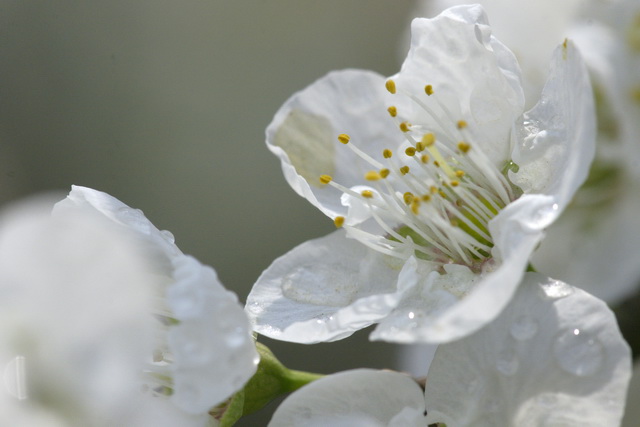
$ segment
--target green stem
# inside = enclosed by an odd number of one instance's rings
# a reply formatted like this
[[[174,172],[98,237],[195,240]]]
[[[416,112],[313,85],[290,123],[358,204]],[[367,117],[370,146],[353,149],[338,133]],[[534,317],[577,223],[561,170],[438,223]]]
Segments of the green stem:
[[[292,370],[288,370],[285,377],[288,387],[288,391],[290,392],[294,391],[307,384],[325,376],[322,374],[311,373],[303,371]]]

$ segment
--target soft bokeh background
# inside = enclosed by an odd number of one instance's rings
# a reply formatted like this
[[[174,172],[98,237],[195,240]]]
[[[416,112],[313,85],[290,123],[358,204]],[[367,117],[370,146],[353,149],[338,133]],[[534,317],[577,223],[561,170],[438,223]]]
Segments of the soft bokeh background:
[[[276,257],[309,238],[318,237],[332,231],[333,223],[292,192],[281,176],[279,163],[264,146],[264,130],[279,106],[290,96],[330,70],[352,67],[372,69],[386,75],[396,72],[413,0],[202,0],[85,1],[1,0],[0,9],[0,203],[45,190],[67,191],[72,183],[105,191],[142,210],[160,228],[172,230],[182,250],[215,267],[225,285],[244,299],[257,276]],[[357,367],[397,367],[395,346],[368,342],[366,330],[345,341],[308,347],[265,340],[288,367],[327,373]],[[265,425],[268,412],[247,418],[240,426]],[[630,427],[638,418],[632,415]]]
[[[253,282],[272,260],[303,241],[329,233],[334,224],[291,191],[281,175],[280,166],[264,145],[264,130],[279,106],[290,96],[330,70],[352,67],[372,69],[386,75],[396,72],[401,55],[398,50],[413,1],[376,0],[324,0],[320,2],[293,0],[123,1],[67,1],[3,0],[0,6],[0,198],[3,203],[43,190],[67,191],[72,183],[102,190],[143,211],[160,228],[172,230],[181,249],[216,268],[222,281],[244,300]],[[291,368],[328,372],[357,367],[394,367],[393,345],[367,342],[367,331],[348,340],[314,347],[268,342],[279,357]],[[264,419],[257,415],[242,425],[263,425]]]

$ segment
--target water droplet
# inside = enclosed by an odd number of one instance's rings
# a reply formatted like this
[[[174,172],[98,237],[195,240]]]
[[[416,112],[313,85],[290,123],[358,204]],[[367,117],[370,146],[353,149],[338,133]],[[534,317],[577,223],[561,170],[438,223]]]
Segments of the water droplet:
[[[554,346],[554,354],[561,368],[568,372],[577,376],[589,376],[594,374],[600,370],[603,364],[605,355],[603,346],[597,338],[586,332],[579,329],[571,329],[560,334],[557,339]]]
[[[511,336],[517,340],[524,341],[533,338],[536,334],[538,329],[538,325],[537,321],[529,316],[524,315],[517,318],[515,322],[511,325],[510,332]]]
[[[505,350],[500,353],[496,361],[496,369],[501,373],[505,375],[510,376],[514,375],[517,371],[519,367],[519,362],[516,353],[511,349]]]
[[[170,231],[166,230],[161,230],[160,233],[164,239],[170,243],[174,244],[175,242],[175,238],[173,234]]]
[[[549,279],[548,283],[541,284],[542,289],[547,297],[556,299],[565,297],[573,293],[573,287],[559,280]]]

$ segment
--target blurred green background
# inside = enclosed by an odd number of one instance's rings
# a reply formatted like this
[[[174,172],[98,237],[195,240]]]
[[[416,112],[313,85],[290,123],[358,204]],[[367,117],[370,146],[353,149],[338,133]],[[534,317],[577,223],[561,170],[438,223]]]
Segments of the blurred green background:
[[[223,283],[244,301],[253,282],[272,260],[306,240],[332,231],[333,223],[290,189],[281,175],[279,163],[264,146],[264,130],[278,108],[288,97],[331,70],[356,67],[394,74],[404,53],[400,47],[414,1],[364,0],[325,0],[318,2],[293,0],[123,1],[57,1],[5,0],[0,3],[0,198],[3,203],[44,190],[68,191],[71,184],[84,185],[110,193],[131,206],[139,208],[160,228],[172,230],[181,249],[216,268]],[[267,342],[288,367],[328,373],[355,367],[395,367],[395,346],[368,342],[366,330],[343,342],[313,346]],[[265,414],[246,419],[241,425],[266,425]]]

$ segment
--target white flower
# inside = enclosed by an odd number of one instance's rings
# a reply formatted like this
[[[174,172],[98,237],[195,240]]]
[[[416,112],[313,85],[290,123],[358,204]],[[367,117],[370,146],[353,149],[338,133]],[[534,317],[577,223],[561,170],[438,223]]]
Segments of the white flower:
[[[157,340],[152,362],[147,367],[147,379],[150,391],[157,394],[170,394],[170,400],[182,410],[193,415],[205,413],[228,398],[236,391],[242,388],[246,381],[255,373],[259,359],[251,333],[247,318],[238,302],[237,296],[223,287],[212,268],[201,264],[195,258],[183,254],[174,243],[174,239],[170,232],[158,230],[139,210],[131,208],[105,193],[83,187],[74,186],[67,199],[57,204],[53,213],[68,214],[81,210],[108,219],[132,232],[156,254],[157,270],[157,300],[154,314],[157,318]]]
[[[29,223],[7,226],[4,244],[0,233],[0,264],[6,265],[0,274],[0,291],[10,310],[0,310],[6,328],[14,334],[0,334],[9,347],[1,356],[15,366],[24,352],[26,379],[38,378],[37,384],[28,383],[30,407],[25,416],[39,416],[36,411],[43,402],[54,406],[53,413],[60,411],[56,416],[84,420],[96,417],[120,425],[211,425],[216,422],[208,413],[239,390],[256,371],[258,358],[248,320],[235,295],[221,285],[213,269],[182,253],[175,245],[169,232],[157,230],[139,210],[130,208],[107,194],[75,185],[68,197],[54,207],[53,219],[41,220],[45,225]],[[98,425],[90,421],[72,425]],[[54,395],[70,396],[57,400]]]
[[[187,426],[203,425],[206,420],[186,414],[174,414],[171,408],[159,407],[140,393],[140,376],[153,345],[153,320],[149,314],[154,282],[153,270],[145,251],[125,233],[104,220],[80,214],[72,216],[51,216],[51,204],[31,203],[3,211],[0,223],[0,426],[46,426],[169,425],[170,419]]]
[[[550,76],[539,104],[525,114],[518,66],[511,52],[492,36],[480,6],[465,6],[450,9],[434,19],[416,19],[412,25],[412,47],[400,72],[388,80],[372,72],[352,70],[331,73],[286,101],[267,130],[267,145],[281,160],[285,178],[294,189],[344,229],[323,238],[305,243],[274,262],[259,279],[248,298],[247,309],[258,332],[277,339],[301,342],[315,342],[339,339],[375,322],[380,323],[371,338],[403,342],[445,342],[469,334],[493,319],[509,301],[546,226],[555,220],[585,178],[594,151],[594,122],[591,90],[584,66],[571,42],[565,42],[554,54]]]
[[[428,373],[424,392],[414,381],[399,373],[368,370],[358,370],[328,376],[313,383],[292,394],[277,410],[269,427],[338,425],[371,426],[425,426],[444,422],[447,427],[540,426],[618,426],[623,413],[627,388],[631,373],[631,354],[619,331],[613,314],[602,301],[578,289],[535,273],[528,273],[510,305],[490,324],[475,334],[453,343],[440,345]]]
[[[581,51],[593,79],[598,117],[597,150],[590,176],[562,217],[553,226],[531,260],[537,269],[571,283],[579,283],[588,291],[610,303],[618,302],[637,289],[640,278],[640,265],[634,257],[640,247],[640,223],[635,216],[640,207],[640,145],[637,140],[640,129],[640,19],[640,3],[636,0],[593,1],[569,0],[558,2],[547,0],[520,2],[515,9],[511,2],[502,0],[481,0],[481,4],[488,9],[495,34],[516,54],[523,70],[524,86],[532,94],[539,93],[543,85],[542,66],[551,54],[554,40],[570,37]],[[465,2],[458,0],[420,1],[417,14],[429,16],[447,7]],[[573,253],[572,262],[565,262],[565,253]]]

